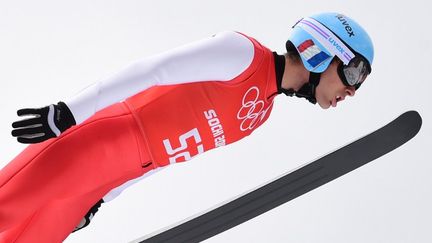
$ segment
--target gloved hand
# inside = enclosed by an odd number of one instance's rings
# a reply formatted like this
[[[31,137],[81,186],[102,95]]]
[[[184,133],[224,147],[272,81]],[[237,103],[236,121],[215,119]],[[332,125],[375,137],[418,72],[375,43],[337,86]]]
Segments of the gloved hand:
[[[67,129],[76,124],[76,122],[71,111],[64,102],[59,102],[57,105],[53,104],[45,107],[33,109],[25,108],[27,109],[21,109],[17,111],[18,116],[34,116],[27,119],[17,121],[12,124],[13,129],[12,132],[12,136],[17,137],[18,142],[23,143],[38,143],[58,136]]]

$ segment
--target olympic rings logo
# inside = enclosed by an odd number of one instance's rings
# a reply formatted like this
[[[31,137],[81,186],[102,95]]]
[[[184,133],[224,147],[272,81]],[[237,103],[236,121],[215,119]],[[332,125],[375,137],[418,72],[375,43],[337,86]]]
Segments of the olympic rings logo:
[[[265,116],[270,106],[264,109],[264,100],[258,100],[259,96],[259,90],[255,85],[247,91],[243,97],[242,102],[242,106],[237,114],[237,118],[242,121],[240,125],[240,130],[242,131],[251,130],[255,128],[257,124],[259,124]]]

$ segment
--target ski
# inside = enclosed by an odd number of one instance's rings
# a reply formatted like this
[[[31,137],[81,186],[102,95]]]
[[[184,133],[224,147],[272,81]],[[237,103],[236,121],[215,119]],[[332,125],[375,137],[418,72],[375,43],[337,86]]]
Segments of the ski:
[[[184,242],[200,242],[247,221],[276,207],[302,195],[368,163],[392,151],[411,139],[419,132],[422,122],[421,116],[415,111],[407,111],[388,124],[373,132],[292,172],[287,173],[272,181],[218,207],[186,220],[168,228],[132,242],[148,243],[159,242],[173,243]]]

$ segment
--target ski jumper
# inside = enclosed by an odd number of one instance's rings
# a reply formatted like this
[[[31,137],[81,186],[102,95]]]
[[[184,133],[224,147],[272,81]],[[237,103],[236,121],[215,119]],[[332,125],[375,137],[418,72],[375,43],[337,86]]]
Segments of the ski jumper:
[[[110,78],[94,84],[65,102],[72,112],[78,124],[56,138],[29,146],[0,171],[0,242],[60,242],[65,239],[93,205],[103,197],[106,202],[115,197],[127,186],[167,165],[186,161],[205,151],[234,142],[248,135],[269,117],[274,99],[278,92],[284,67],[283,57],[275,54],[252,38],[236,32],[224,32],[212,37],[136,62]]]

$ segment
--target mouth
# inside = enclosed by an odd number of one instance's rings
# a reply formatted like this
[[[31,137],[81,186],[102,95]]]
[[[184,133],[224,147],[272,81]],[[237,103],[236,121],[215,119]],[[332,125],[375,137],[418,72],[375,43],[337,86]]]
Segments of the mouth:
[[[333,107],[336,107],[338,102],[343,100],[344,99],[340,96],[336,96],[330,101],[330,105]]]

